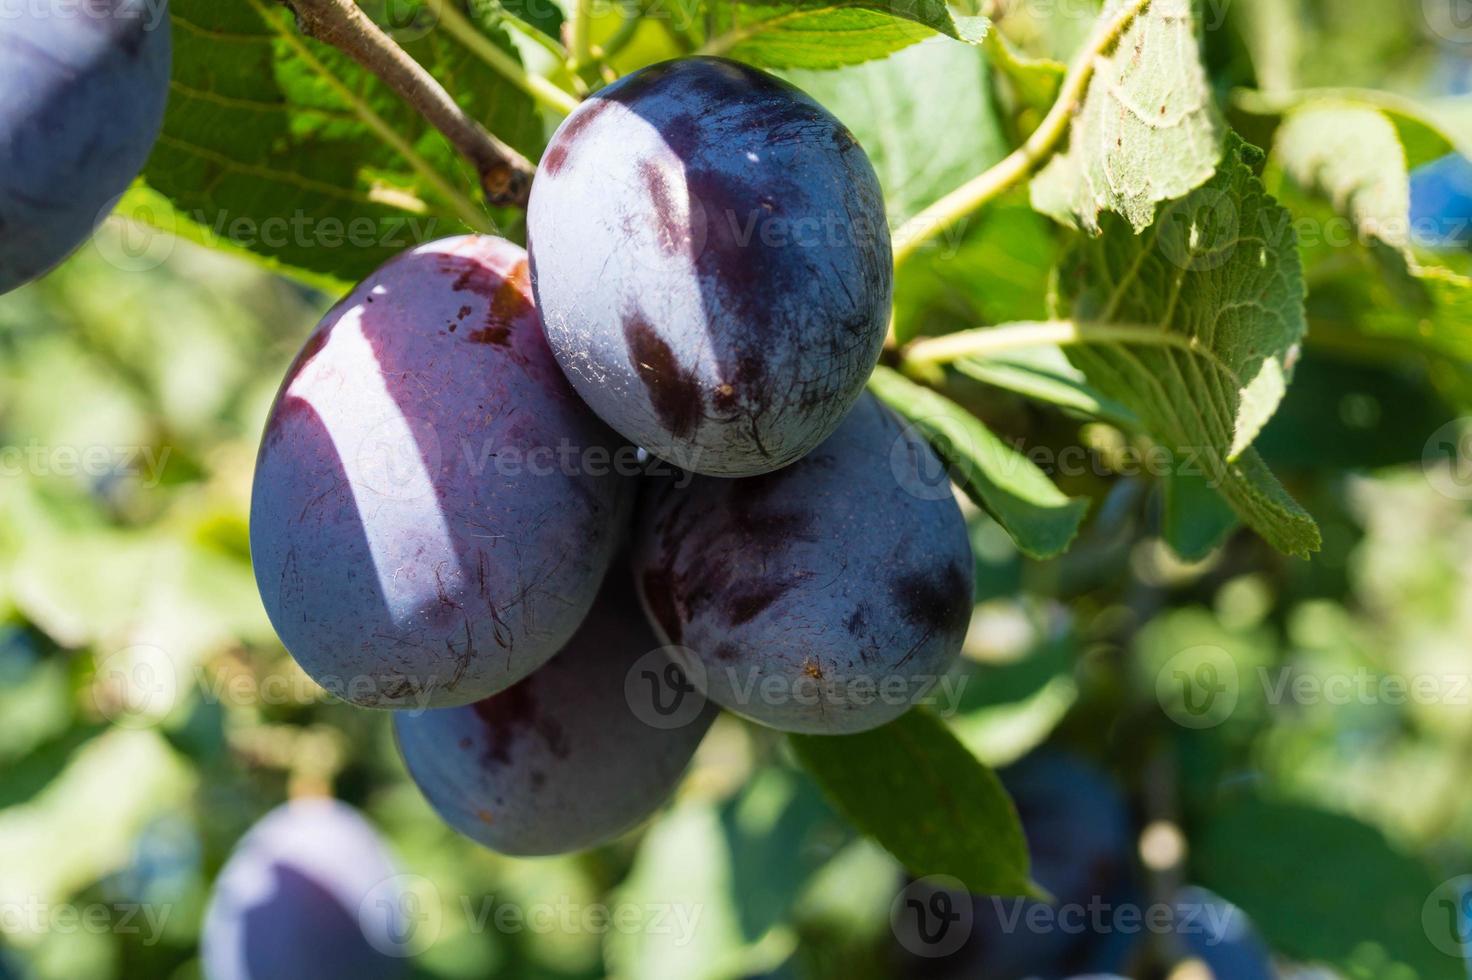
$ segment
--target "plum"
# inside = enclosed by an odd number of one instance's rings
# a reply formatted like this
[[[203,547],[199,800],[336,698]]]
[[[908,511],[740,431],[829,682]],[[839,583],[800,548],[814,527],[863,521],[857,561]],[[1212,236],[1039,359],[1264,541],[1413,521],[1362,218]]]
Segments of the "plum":
[[[159,133],[168,89],[171,60],[170,25],[165,0],[32,0],[0,18],[0,294],[39,276],[61,261],[87,237],[141,169]]]
[[[441,817],[460,832],[499,852],[517,855],[544,855],[585,849],[614,838],[648,817],[669,796],[716,713],[707,701],[670,723],[648,713],[657,704],[670,704],[686,694],[686,683],[663,669],[670,666],[642,615],[627,577],[613,573],[585,623],[564,650],[529,677],[505,691],[468,707],[397,713],[394,720],[398,746],[411,775]],[[659,688],[651,689],[642,682],[651,678]]]
[[[412,926],[397,888],[396,869],[376,831],[355,809],[331,799],[300,799],[281,805],[256,823],[239,842],[216,880],[201,929],[201,957],[206,980],[328,980],[332,978],[386,980],[407,975],[404,943]]]
[[[999,773],[1021,817],[1031,860],[1033,878],[1056,899],[1057,905],[1040,911],[1033,900],[957,895],[954,900],[972,902],[972,928],[964,947],[948,956],[911,964],[914,975],[936,978],[986,977],[990,980],[1060,980],[1081,975],[1121,973],[1139,938],[1138,932],[1112,928],[1109,916],[1124,907],[1138,908],[1138,893],[1132,870],[1132,825],[1125,801],[1110,777],[1079,757],[1046,748],[1033,753]],[[1105,916],[1106,931],[1094,929],[1095,915]]]
[[[598,414],[632,442],[687,470],[717,476],[746,476],[776,470],[802,457],[834,430],[858,396],[880,353],[889,318],[892,284],[890,244],[879,183],[862,148],[837,119],[799,90],[754,68],[721,59],[700,57],[662,63],[636,72],[596,93],[569,116],[551,140],[534,180],[527,220],[534,286],[554,353],[573,384]]]
[[[368,707],[462,706],[504,689],[542,664],[569,639],[585,615],[618,546],[637,482],[634,452],[584,406],[563,377],[546,345],[529,289],[524,250],[499,238],[464,236],[422,245],[387,262],[325,316],[291,367],[268,418],[255,472],[250,531],[255,576],[266,609],[286,648],[321,686],[346,700]]]
[[[864,394],[834,434],[801,461],[773,473],[739,479],[696,477],[682,489],[670,481],[651,493],[641,509],[635,547],[635,568],[643,605],[666,641],[692,650],[703,670],[691,672],[717,704],[776,729],[813,734],[851,733],[879,726],[902,714],[954,662],[969,624],[974,566],[965,522],[951,494],[912,493],[921,473],[942,471],[929,446],[871,395]]]
[[[1466,247],[1472,243],[1472,162],[1456,153],[1419,168],[1411,174],[1411,200],[1410,217],[1412,229],[1420,243],[1432,248]]]
[[[1201,961],[1216,980],[1272,980],[1276,975],[1269,950],[1243,911],[1207,890],[1195,886],[1182,889],[1175,902],[1177,912],[1175,931],[1187,954]]]

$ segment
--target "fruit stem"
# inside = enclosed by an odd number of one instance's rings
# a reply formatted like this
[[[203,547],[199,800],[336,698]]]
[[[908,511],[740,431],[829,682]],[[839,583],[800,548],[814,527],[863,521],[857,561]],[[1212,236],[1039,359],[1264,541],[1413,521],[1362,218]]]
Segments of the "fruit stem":
[[[1194,347],[1191,338],[1153,326],[1088,323],[1066,320],[1058,320],[1004,325],[963,331],[938,337],[918,339],[901,351],[901,362],[907,369],[944,364],[971,357],[985,357],[1018,350],[1050,345],[1130,343],[1140,345]]]
[[[1027,178],[1058,150],[1082,101],[1099,61],[1153,0],[1133,0],[1110,20],[1101,24],[1092,40],[1073,61],[1055,102],[1036,130],[1014,152],[992,167],[918,213],[895,232],[894,263],[897,269],[924,245]]]
[[[525,207],[534,171],[533,165],[517,151],[494,136],[463,110],[431,75],[365,15],[353,0],[283,0],[295,11],[300,31],[344,52],[390,87],[436,129],[476,168],[485,197],[491,204]]]
[[[571,113],[579,103],[577,98],[540,75],[527,71],[523,65],[478,29],[454,3],[443,0],[427,0],[426,5],[451,36],[485,63],[544,107],[565,115]],[[523,24],[508,15],[507,20],[549,50],[564,64],[569,55],[561,46],[534,27]]]
[[[577,66],[585,66],[592,62],[591,25],[593,14],[593,0],[577,0],[569,27],[569,46],[573,64]]]

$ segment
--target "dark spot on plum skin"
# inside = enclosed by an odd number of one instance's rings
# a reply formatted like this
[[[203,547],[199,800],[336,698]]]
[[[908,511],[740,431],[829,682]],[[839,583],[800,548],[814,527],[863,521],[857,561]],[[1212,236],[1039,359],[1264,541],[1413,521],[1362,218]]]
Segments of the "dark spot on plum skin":
[[[647,159],[639,164],[639,172],[650,198],[657,242],[661,250],[667,254],[674,254],[689,236],[683,215],[677,212],[670,192],[669,177],[659,165]]]
[[[497,346],[508,346],[510,329],[508,324],[496,323],[467,334],[466,338],[469,342]]]
[[[558,141],[549,145],[541,160],[541,171],[550,176],[554,176],[564,169],[569,152],[565,143]]]
[[[610,102],[600,96],[588,100],[573,114],[545,152],[541,161],[541,170],[549,176],[555,176],[564,169],[581,135],[599,116],[609,108]]]
[[[672,575],[667,569],[651,569],[642,575],[642,585],[644,596],[652,615],[670,643],[677,644],[681,642],[683,630],[682,621],[675,603]]]
[[[909,573],[902,576],[892,584],[891,591],[901,614],[909,623],[921,629],[928,635],[958,632],[965,629],[969,621],[971,601],[966,574],[959,564],[951,562],[942,570]]]
[[[704,399],[694,372],[681,366],[673,350],[640,312],[624,315],[623,330],[631,364],[647,391],[651,404],[664,427],[677,438],[686,439],[696,431],[704,414]]]
[[[641,579],[647,605],[673,644],[681,642],[682,624],[702,615],[706,609],[715,608],[730,626],[740,626],[761,614],[806,576],[761,577],[770,559],[796,539],[813,538],[813,515],[798,509],[781,510],[763,505],[768,494],[784,481],[780,474],[733,481],[716,481],[727,491],[719,501],[704,506],[686,522],[681,519],[693,494],[681,492],[654,524],[655,553]],[[710,505],[721,509],[720,516],[707,513]],[[752,484],[755,493],[743,493],[747,484]]]
[[[528,678],[498,694],[473,704],[470,708],[482,722],[485,733],[485,761],[508,765],[512,764],[511,752],[517,741],[525,734],[534,732],[542,738],[550,752],[557,758],[566,758],[570,752],[565,733],[560,724],[554,719],[540,713],[532,684]]]
[[[740,658],[741,652],[739,647],[732,643],[728,642],[723,642],[715,648],[714,654],[717,659],[727,662],[734,661]]]
[[[790,589],[791,583],[784,582],[758,583],[757,585],[736,592],[727,599],[726,610],[730,625],[735,626],[747,623],[766,610]]]
[[[509,347],[515,321],[531,312],[529,271],[526,261],[520,261],[505,277],[483,262],[452,255],[439,257],[440,272],[457,275],[451,287],[456,292],[469,291],[487,300],[489,305],[484,326],[465,335],[468,342]],[[463,321],[473,311],[472,307],[462,305],[456,315]]]

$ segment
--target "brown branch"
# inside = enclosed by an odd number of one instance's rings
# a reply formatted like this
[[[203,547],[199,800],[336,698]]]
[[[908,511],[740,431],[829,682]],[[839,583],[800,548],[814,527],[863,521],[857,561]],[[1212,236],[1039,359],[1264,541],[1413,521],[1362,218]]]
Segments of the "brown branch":
[[[432,75],[365,15],[353,0],[281,0],[295,12],[299,28],[305,34],[341,50],[389,86],[435,128],[476,168],[485,197],[491,204],[525,207],[535,167],[513,148],[496,138],[460,107]]]

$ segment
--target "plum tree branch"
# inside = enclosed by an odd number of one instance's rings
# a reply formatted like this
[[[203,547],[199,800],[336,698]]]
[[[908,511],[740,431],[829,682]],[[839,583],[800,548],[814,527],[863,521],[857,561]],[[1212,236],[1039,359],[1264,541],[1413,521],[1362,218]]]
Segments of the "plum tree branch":
[[[484,193],[490,204],[525,206],[535,168],[529,160],[487,131],[455,102],[438,81],[364,14],[353,0],[283,0],[295,13],[302,32],[344,52],[394,90],[430,123],[475,167]]]
[[[917,214],[896,231],[894,243],[894,264],[898,268],[922,246],[1027,178],[1054,154],[1062,142],[1092,80],[1099,58],[1109,51],[1152,0],[1133,0],[1110,20],[1101,24],[1090,42],[1073,61],[1056,100],[1036,130],[1009,156]]]

